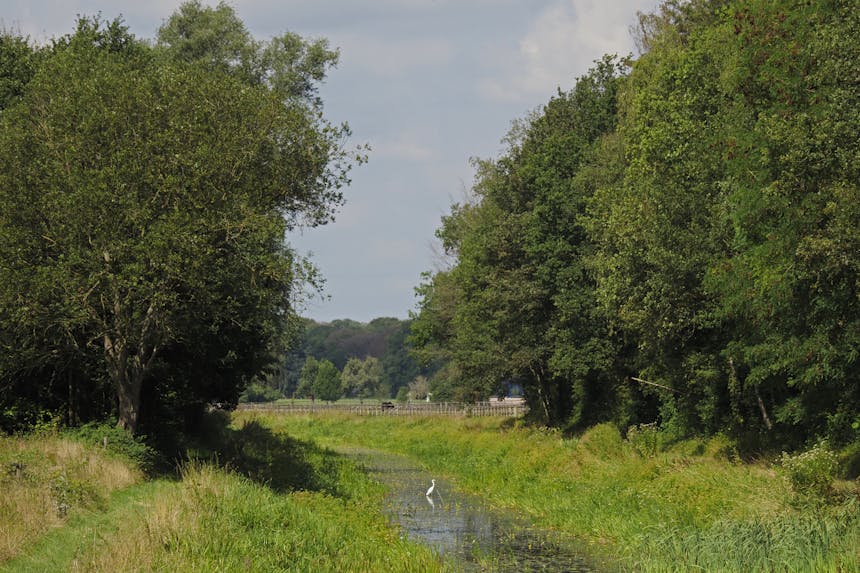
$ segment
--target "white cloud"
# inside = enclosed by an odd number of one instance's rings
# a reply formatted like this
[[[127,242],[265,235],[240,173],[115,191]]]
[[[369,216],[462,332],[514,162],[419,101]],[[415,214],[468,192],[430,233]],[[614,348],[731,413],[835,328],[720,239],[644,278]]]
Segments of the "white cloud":
[[[493,101],[531,101],[534,97],[547,98],[558,87],[565,89],[573,85],[575,78],[584,74],[596,60],[606,53],[628,54],[633,48],[628,26],[635,21],[636,11],[648,11],[656,5],[656,0],[607,1],[603,0],[556,0],[548,5],[531,24],[527,33],[518,43],[516,53],[502,54],[506,59],[501,65],[502,73],[497,77],[486,77],[479,80],[478,89],[483,96]]]

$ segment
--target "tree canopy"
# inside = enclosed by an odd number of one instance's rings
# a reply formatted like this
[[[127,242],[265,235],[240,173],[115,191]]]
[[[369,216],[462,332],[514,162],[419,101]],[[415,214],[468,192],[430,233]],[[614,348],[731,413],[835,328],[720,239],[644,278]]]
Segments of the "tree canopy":
[[[337,54],[290,35],[262,44],[251,39],[231,9],[223,4],[212,10],[194,1],[183,5],[161,30],[155,47],[133,37],[121,22],[81,17],[74,32],[39,50],[5,33],[2,44],[6,98],[0,117],[0,383],[4,388],[4,416],[14,418],[25,405],[6,396],[27,397],[37,405],[66,407],[71,418],[85,413],[75,405],[113,390],[119,424],[136,432],[144,403],[152,405],[152,415],[168,403],[192,405],[213,401],[234,403],[245,382],[261,372],[298,328],[294,303],[314,271],[285,244],[285,233],[299,225],[317,225],[331,220],[355,156],[341,146],[348,129],[327,123],[313,89]],[[190,50],[188,41],[218,37],[230,45],[200,41]],[[254,62],[253,73],[238,73],[244,58]],[[17,391],[30,383],[51,389]]]
[[[860,53],[854,41],[860,20],[851,2],[839,0],[815,3],[713,0],[667,1],[652,14],[641,14],[636,41],[644,52],[637,60],[603,59],[568,92],[560,92],[543,108],[514,125],[501,158],[478,161],[472,201],[454,205],[436,235],[454,262],[448,269],[427,276],[417,290],[420,300],[412,334],[417,359],[446,363],[430,385],[455,386],[459,392],[484,397],[505,380],[522,383],[534,417],[546,423],[573,429],[606,419],[622,427],[655,421],[675,436],[723,431],[762,445],[792,444],[819,435],[842,441],[860,438],[860,399],[857,366],[860,331],[858,166]]]

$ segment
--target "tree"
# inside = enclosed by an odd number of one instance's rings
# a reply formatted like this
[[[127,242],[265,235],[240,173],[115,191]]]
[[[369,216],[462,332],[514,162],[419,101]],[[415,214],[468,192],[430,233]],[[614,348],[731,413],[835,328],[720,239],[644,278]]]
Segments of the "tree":
[[[369,357],[378,358],[382,365],[382,372],[378,390],[373,390],[380,395],[389,396],[395,390],[419,373],[419,367],[408,351],[407,337],[412,323],[394,318],[384,317],[375,319],[366,324],[351,320],[336,320],[329,323],[317,323],[311,320],[306,320],[292,354],[282,360],[282,368],[289,380],[297,379],[300,368],[305,356],[313,356],[318,359],[326,358],[332,361],[339,369],[344,370],[349,360],[353,358]],[[290,364],[283,364],[287,360]]]
[[[836,48],[858,31],[858,18],[848,2],[792,4],[757,1],[668,3],[647,31],[649,52],[637,61],[626,85],[617,133],[625,162],[618,176],[598,189],[591,204],[593,219],[589,229],[598,248],[592,260],[600,298],[614,322],[633,336],[640,351],[640,378],[661,384],[662,423],[675,429],[677,434],[726,430],[766,443],[795,443],[811,435],[851,436],[858,404],[855,350],[859,334],[856,255],[857,238],[856,179],[858,87],[852,79],[860,58],[856,50]]]
[[[395,321],[387,332],[389,333],[386,339],[385,352],[380,358],[382,370],[380,385],[380,395],[391,397],[397,393],[400,387],[423,371],[410,355],[408,338],[412,327],[411,321],[406,321]]]
[[[597,248],[589,260],[598,285],[597,295],[614,327],[626,331],[634,340],[638,351],[637,378],[658,383],[673,390],[643,384],[644,393],[655,395],[663,405],[661,419],[665,426],[674,425],[680,434],[691,431],[716,431],[723,421],[724,369],[717,357],[722,325],[711,320],[716,301],[701,287],[708,264],[722,247],[714,239],[711,215],[723,164],[713,156],[721,137],[719,78],[723,63],[720,54],[711,53],[709,30],[717,18],[709,3],[695,3],[678,12],[671,8],[669,21],[662,21],[650,40],[651,50],[637,61],[624,87],[616,141],[605,148],[604,164],[613,166],[612,173],[596,190],[589,204],[591,220],[586,224]],[[613,145],[624,160],[612,159]]]
[[[16,348],[4,348],[16,355],[17,367],[0,372],[0,378],[46,366],[59,349],[81,360],[99,347],[99,366],[116,391],[119,425],[137,431],[144,386],[172,382],[177,393],[235,402],[243,385],[261,370],[296,328],[292,303],[303,281],[314,277],[284,243],[284,233],[301,223],[314,225],[330,221],[351,161],[340,146],[345,129],[328,126],[307,89],[287,96],[284,85],[249,80],[196,62],[166,57],[132,37],[119,20],[105,26],[100,20],[83,18],[75,33],[59,41],[29,83],[20,99],[0,115],[0,251],[4,286],[0,296],[5,334],[0,340],[17,340]],[[183,374],[216,373],[206,387]],[[167,373],[156,383],[155,370]],[[321,74],[329,60],[318,61]]]
[[[362,360],[354,357],[348,360],[341,374],[341,391],[343,395],[362,398],[369,398],[379,394],[382,371],[381,361],[374,357],[369,356]]]
[[[509,381],[522,382],[533,416],[550,425],[579,427],[621,414],[616,387],[620,380],[620,342],[609,330],[609,322],[596,303],[594,282],[584,261],[593,248],[585,230],[585,210],[594,188],[577,176],[585,168],[601,137],[615,129],[617,92],[626,63],[608,56],[599,62],[569,93],[559,93],[541,110],[515,125],[507,138],[508,150],[497,160],[477,161],[473,202],[454,206],[437,233],[447,254],[457,261],[451,268],[433,276],[418,290],[423,299],[414,322],[412,343],[425,363],[435,359],[452,360],[457,368],[440,370],[449,381],[458,376],[456,393],[467,400],[484,399]]]
[[[334,364],[330,360],[322,359],[319,364],[313,387],[314,395],[319,399],[333,402],[341,397],[341,380],[340,373]]]
[[[19,100],[36,71],[43,53],[41,49],[31,45],[27,39],[15,35],[3,29],[0,33],[0,112]]]
[[[317,97],[318,86],[325,78],[327,68],[336,64],[339,56],[338,50],[330,50],[326,38],[307,41],[294,33],[287,33],[263,42],[254,40],[231,6],[223,1],[213,8],[203,6],[199,0],[191,0],[182,4],[158,30],[157,46],[165,48],[172,59],[183,62],[198,62],[213,71],[230,74],[251,85],[265,85],[293,103],[319,108],[323,102]]]
[[[413,399],[420,400],[427,398],[430,391],[428,379],[423,376],[418,376],[409,383],[408,388],[408,396]]]
[[[314,395],[314,383],[316,379],[319,368],[319,363],[313,356],[307,357],[299,375],[299,379],[295,394],[299,397],[310,397]]]

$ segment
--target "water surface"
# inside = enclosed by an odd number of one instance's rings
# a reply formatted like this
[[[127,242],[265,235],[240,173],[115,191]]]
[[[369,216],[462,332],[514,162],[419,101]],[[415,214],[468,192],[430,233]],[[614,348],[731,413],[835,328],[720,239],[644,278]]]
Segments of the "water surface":
[[[371,477],[387,486],[386,511],[390,518],[398,523],[405,537],[430,546],[444,559],[463,571],[529,572],[543,571],[581,573],[594,571],[571,543],[550,532],[535,528],[523,518],[510,513],[491,508],[479,497],[459,492],[450,481],[428,473],[406,457],[373,450],[351,449],[342,451],[363,465]],[[427,497],[425,493],[431,484],[431,477],[437,481],[433,495]]]

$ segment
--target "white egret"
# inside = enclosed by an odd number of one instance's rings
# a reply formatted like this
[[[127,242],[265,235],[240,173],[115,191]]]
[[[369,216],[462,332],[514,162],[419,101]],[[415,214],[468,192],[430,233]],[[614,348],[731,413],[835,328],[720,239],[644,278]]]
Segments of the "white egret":
[[[435,486],[435,479],[431,479],[432,484],[428,490],[427,491],[425,495],[428,497],[433,493]]]

